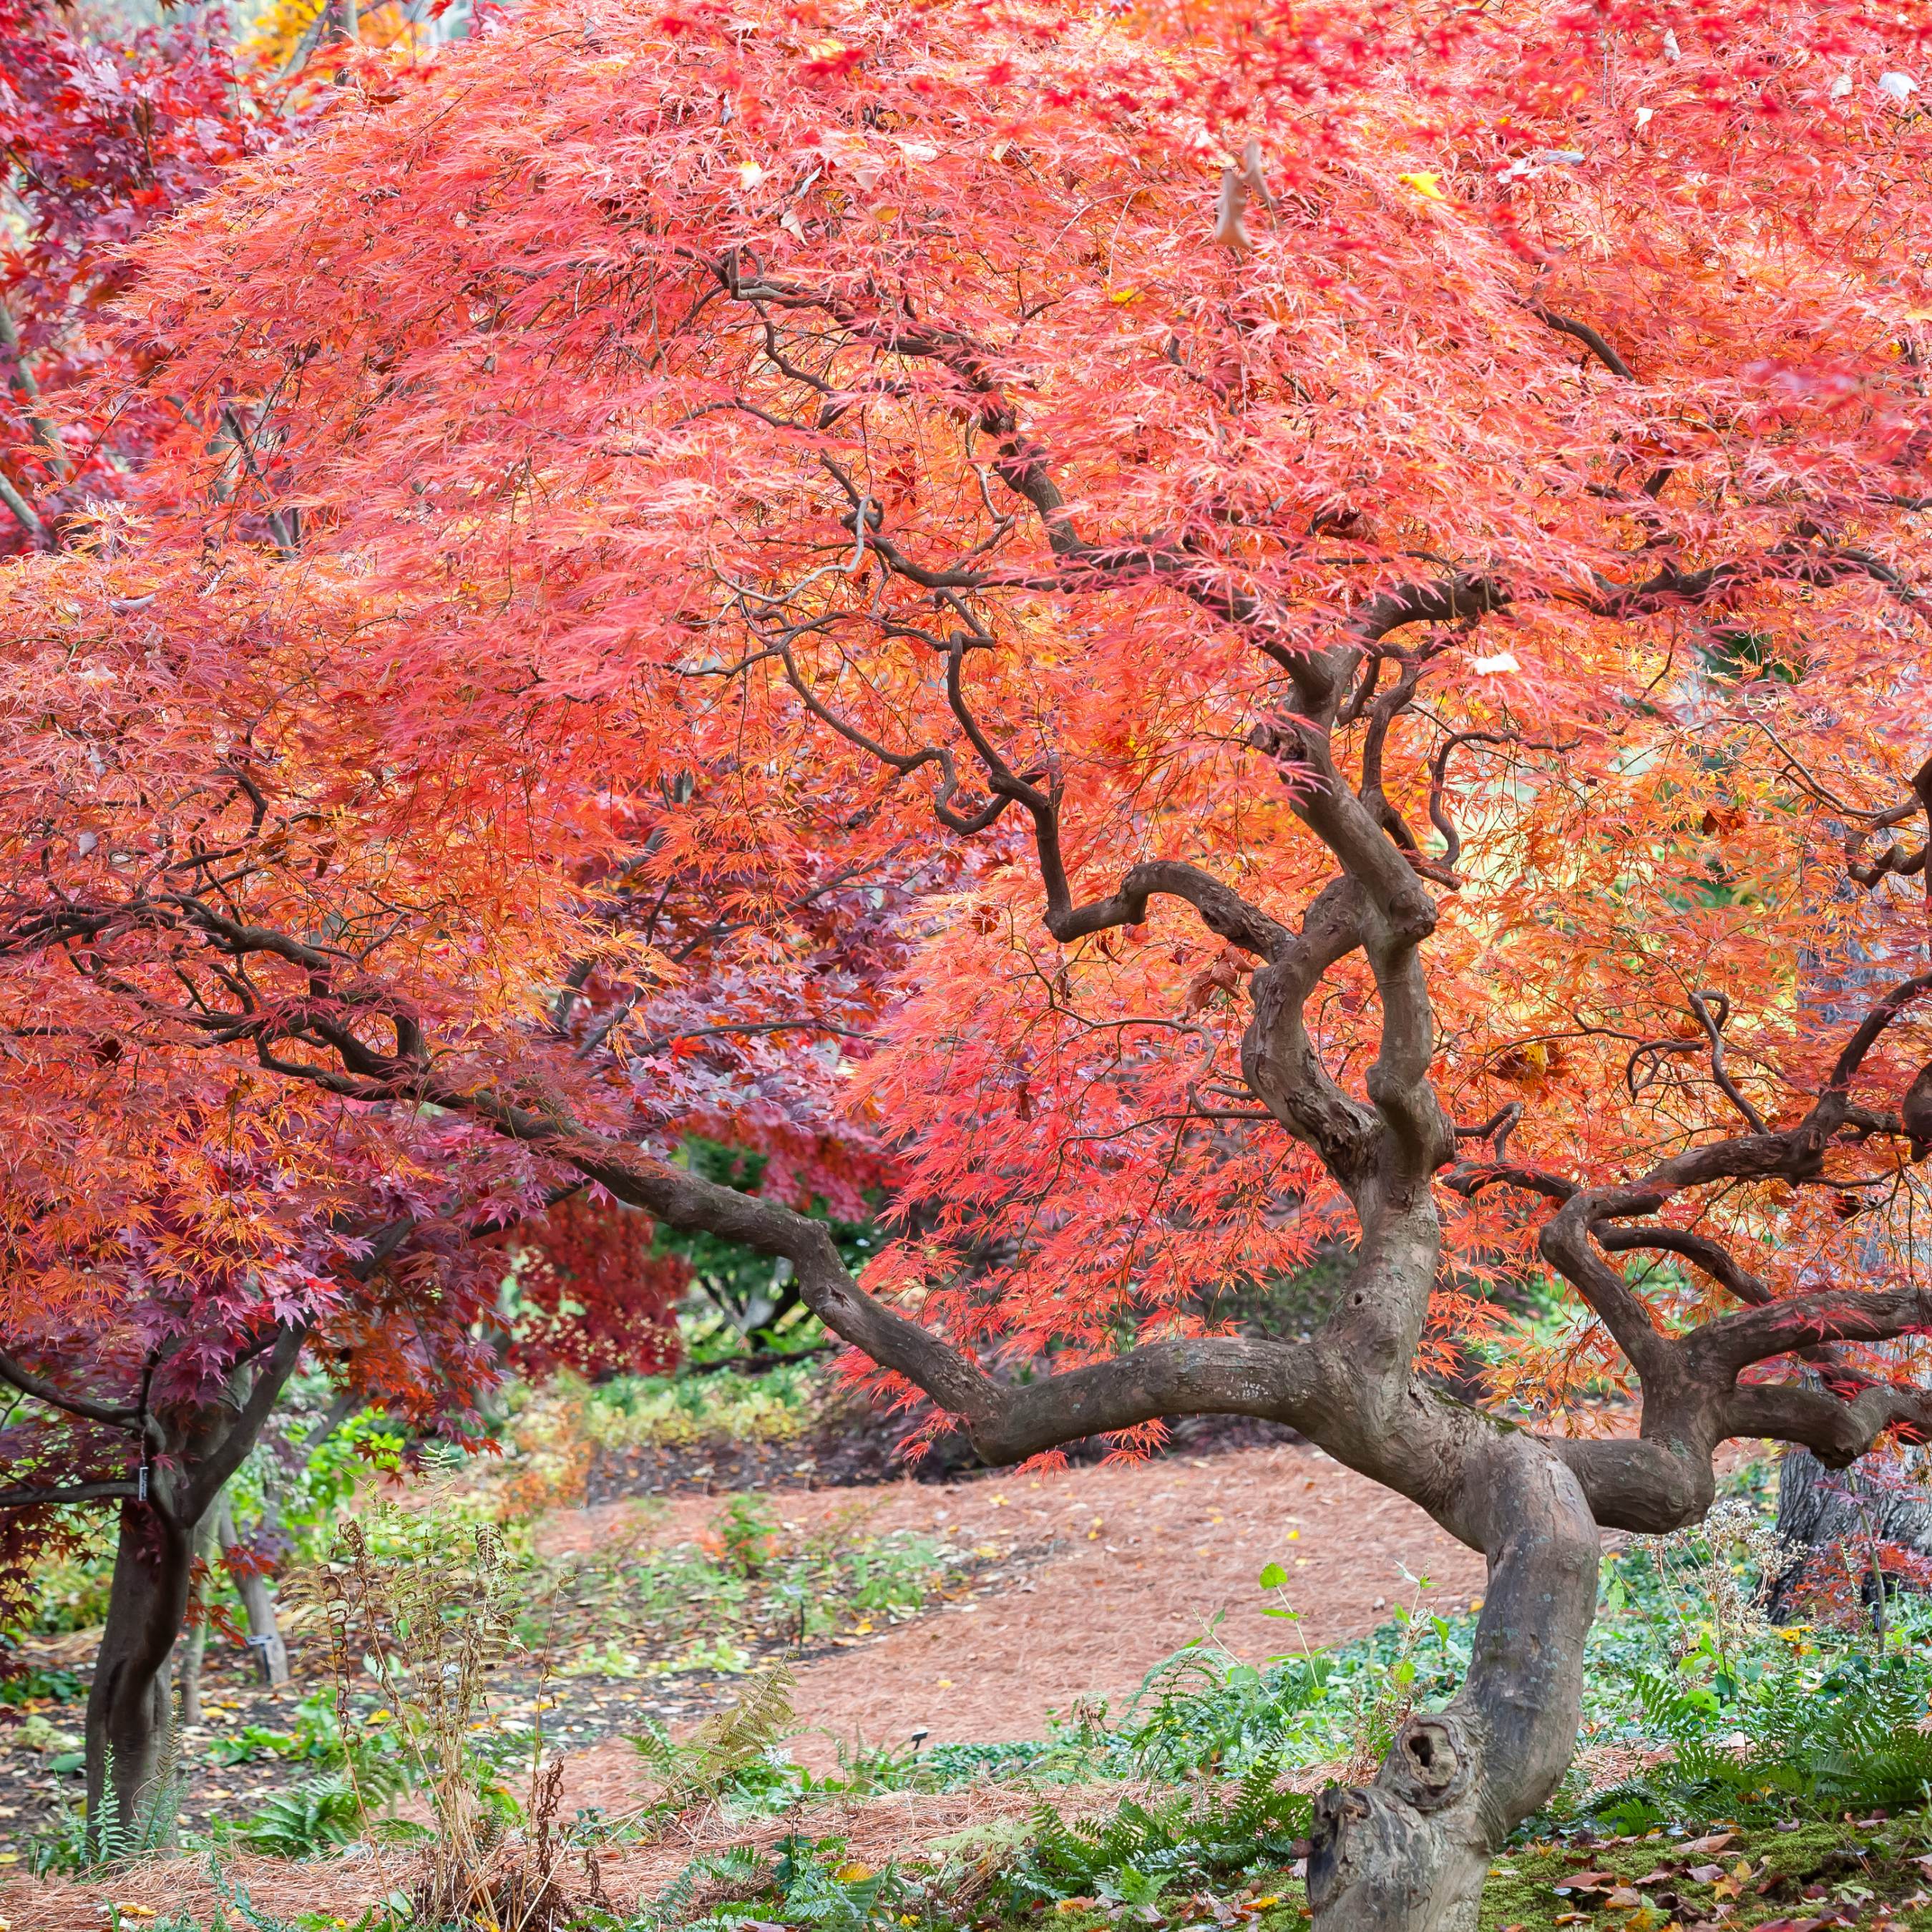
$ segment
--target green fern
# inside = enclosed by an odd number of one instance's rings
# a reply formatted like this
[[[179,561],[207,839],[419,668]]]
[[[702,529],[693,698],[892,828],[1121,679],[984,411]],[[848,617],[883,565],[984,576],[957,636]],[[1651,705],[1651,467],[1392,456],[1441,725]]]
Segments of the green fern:
[[[352,1842],[363,1834],[370,1808],[388,1802],[407,1786],[404,1762],[365,1746],[346,1756],[341,1768],[303,1780],[289,1791],[276,1794],[238,1831],[239,1839],[254,1850],[278,1856],[297,1858]]]
[[[717,1886],[736,1900],[759,1899],[762,1919],[823,1929],[823,1932],[864,1932],[898,1922],[898,1908],[908,1902],[908,1888],[893,1867],[879,1872],[850,1873],[844,1863],[844,1840],[836,1838],[811,1841],[792,1833],[781,1841],[770,1864],[755,1851],[743,1847],[693,1861],[641,1915],[640,1923],[659,1928],[706,1925],[714,1920],[691,1920],[690,1911],[701,1886]],[[742,1913],[718,1911],[714,1922],[731,1925],[742,1924]]]
[[[1587,1815],[1622,1832],[1647,1829],[1664,1818],[1762,1814],[1832,1816],[1847,1808],[1892,1808],[1919,1802],[1932,1781],[1932,1736],[1919,1730],[1923,1695],[1911,1672],[1901,1666],[1874,1666],[1861,1659],[1821,1692],[1792,1664],[1766,1676],[1738,1701],[1726,1704],[1712,1691],[1651,1671],[1632,1673],[1647,1733],[1670,1742],[1672,1755],[1644,1775],[1594,1795]]]
[[[718,1796],[790,1731],[794,1722],[791,1695],[794,1679],[788,1667],[778,1664],[752,1678],[733,1705],[705,1718],[688,1738],[674,1743],[660,1725],[633,1737],[632,1744],[659,1780],[658,1789],[641,1814],[648,1819],[671,1817],[702,1799]]]
[[[1076,1896],[1100,1894],[1130,1904],[1149,1904],[1159,1891],[1270,1861],[1284,1862],[1300,1852],[1312,1809],[1307,1797],[1279,1786],[1279,1760],[1270,1756],[1253,1764],[1229,1793],[1214,1789],[1180,1793],[1154,1808],[1127,1799],[1106,1818],[1066,1820],[1052,1804],[1043,1802],[1034,1808],[1028,1842],[997,1882],[1009,1906],[1027,1910]]]

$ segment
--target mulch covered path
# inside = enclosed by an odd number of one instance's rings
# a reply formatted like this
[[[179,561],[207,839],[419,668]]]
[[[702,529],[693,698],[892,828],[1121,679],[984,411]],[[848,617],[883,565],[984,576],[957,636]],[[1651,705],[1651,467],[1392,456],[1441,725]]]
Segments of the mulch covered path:
[[[1127,1466],[1078,1466],[1039,1476],[986,1474],[946,1482],[893,1481],[864,1492],[871,1527],[944,1532],[967,1549],[1026,1554],[939,1610],[803,1662],[794,1701],[806,1732],[794,1745],[806,1761],[829,1766],[840,1740],[898,1744],[922,1728],[932,1742],[1000,1741],[1041,1736],[1048,1715],[1080,1698],[1119,1700],[1161,1659],[1211,1628],[1220,1644],[1253,1661],[1283,1648],[1285,1631],[1322,1646],[1364,1634],[1417,1596],[1412,1578],[1427,1576],[1426,1606],[1463,1608],[1480,1595],[1484,1565],[1412,1505],[1304,1445],[1277,1445]],[[15,1932],[62,1932],[105,1924],[110,1904],[211,1912],[220,1900],[202,1860],[196,1858],[83,1882],[0,1880],[0,1909]],[[264,1911],[326,1910],[350,1919],[407,1876],[394,1855],[292,1864],[237,1860],[227,1873]],[[868,1831],[932,1836],[1028,1802],[1022,1794],[994,1791],[872,1800],[857,1809]],[[615,1738],[568,1754],[563,1809],[622,1810],[640,1794],[637,1756],[628,1743]],[[670,1844],[606,1863],[605,1882],[620,1906],[656,1891],[692,1852]],[[586,1546],[612,1532],[625,1501],[553,1516],[542,1534],[552,1551]],[[855,1502],[849,1490],[772,1490],[768,1502],[778,1516],[805,1528]],[[664,1542],[694,1535],[716,1512],[715,1497],[671,1493],[652,1528]],[[1287,1569],[1298,1626],[1263,1617],[1258,1572],[1270,1561]],[[730,1694],[728,1680],[691,1688],[689,1708]],[[628,1688],[595,1684],[584,1696],[622,1702]]]

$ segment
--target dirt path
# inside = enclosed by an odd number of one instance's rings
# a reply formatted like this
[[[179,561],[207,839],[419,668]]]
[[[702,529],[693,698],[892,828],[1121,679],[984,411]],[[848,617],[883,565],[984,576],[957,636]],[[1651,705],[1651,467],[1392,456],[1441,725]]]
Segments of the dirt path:
[[[1255,1662],[1286,1647],[1292,1626],[1263,1616],[1258,1571],[1275,1561],[1290,1572],[1289,1596],[1310,1644],[1324,1647],[1366,1634],[1416,1595],[1404,1574],[1430,1578],[1429,1606],[1461,1609],[1480,1598],[1484,1564],[1410,1504],[1310,1448],[1298,1445],[1136,1466],[1078,1467],[1042,1476],[983,1478],[945,1486],[902,1482],[865,1492],[872,1526],[942,1532],[988,1551],[1051,1540],[1055,1550],[1018,1588],[946,1608],[804,1667],[794,1698],[800,1721],[816,1729],[794,1745],[801,1758],[822,1768],[834,1760],[837,1739],[897,1744],[922,1727],[934,1742],[1002,1741],[1042,1736],[1048,1716],[1081,1697],[1120,1700],[1160,1660],[1210,1628],[1226,1648]],[[568,1789],[574,1803],[621,1807],[634,1788],[634,1753],[609,1744],[574,1755]],[[767,1498],[778,1515],[803,1527],[855,1505],[852,1491],[774,1491]],[[556,1550],[595,1541],[626,1504],[618,1502],[552,1518],[543,1540]],[[666,1541],[695,1534],[716,1509],[715,1500],[690,1496],[670,1500],[656,1532]]]

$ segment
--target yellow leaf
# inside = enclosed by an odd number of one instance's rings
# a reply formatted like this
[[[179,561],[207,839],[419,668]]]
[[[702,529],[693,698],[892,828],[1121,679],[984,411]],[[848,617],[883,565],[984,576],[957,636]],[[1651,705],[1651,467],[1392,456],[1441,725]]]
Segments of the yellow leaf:
[[[1418,171],[1400,175],[1397,178],[1399,182],[1425,199],[1437,202],[1445,202],[1448,198],[1442,192],[1438,176],[1432,171]]]
[[[859,1862],[852,1861],[838,1868],[835,1875],[838,1882],[844,1884],[853,1884],[863,1882],[873,1876],[872,1868]]]
[[[1139,292],[1135,287],[1129,286],[1112,291],[1109,296],[1110,302],[1117,305],[1124,305],[1137,300]]]

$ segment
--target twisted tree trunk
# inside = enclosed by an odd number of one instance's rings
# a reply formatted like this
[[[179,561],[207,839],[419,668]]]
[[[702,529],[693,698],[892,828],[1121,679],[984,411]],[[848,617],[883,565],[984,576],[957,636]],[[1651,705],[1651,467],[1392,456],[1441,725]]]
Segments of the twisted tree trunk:
[[[1598,1529],[1575,1476],[1525,1438],[1476,1460],[1465,1482],[1492,1534],[1487,1587],[1469,1672],[1460,1693],[1444,1712],[1412,1715],[1400,1729],[1374,1783],[1365,1789],[1330,1790],[1318,1798],[1307,1882],[1316,1932],[1474,1932],[1488,1864],[1515,1826],[1549,1798],[1568,1766],[1581,1710],[1584,1642],[1595,1607],[1599,1548]]]

